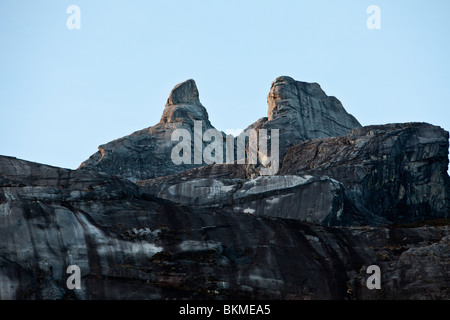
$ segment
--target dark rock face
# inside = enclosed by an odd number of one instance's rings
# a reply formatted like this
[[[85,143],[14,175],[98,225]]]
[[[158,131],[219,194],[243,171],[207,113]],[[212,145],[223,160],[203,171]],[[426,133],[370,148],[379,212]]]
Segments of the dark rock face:
[[[308,83],[295,80],[289,77],[283,76],[278,78],[273,82],[267,99],[269,107],[268,114],[268,122],[275,121],[281,129],[281,124],[289,124],[288,127],[293,127],[301,137],[304,140],[345,135],[350,131],[361,126],[357,120],[351,115],[347,113],[339,100],[332,96],[327,96],[318,83]]]
[[[175,165],[171,158],[172,149],[180,142],[171,140],[172,134],[177,129],[187,130],[191,135],[192,151],[194,148],[194,121],[200,121],[202,134],[209,129],[214,129],[209,120],[207,111],[200,102],[198,91],[194,80],[188,80],[177,85],[171,92],[166,104],[163,114],[159,123],[151,127],[135,132],[130,135],[99,146],[99,151],[80,165],[80,169],[86,169],[104,172],[134,181],[162,176],[184,171],[188,169],[204,165],[205,163],[198,164],[194,163],[194,153],[192,152],[190,163]],[[200,137],[201,151],[206,146]],[[221,133],[224,139],[225,134]]]
[[[62,201],[73,201],[95,199],[103,199],[107,200],[120,199],[124,197],[131,197],[140,196],[141,190],[134,184],[126,180],[122,180],[116,177],[102,173],[90,171],[76,171],[43,165],[13,158],[0,156],[0,173],[1,171],[0,184],[3,190],[2,197],[6,205],[11,202],[30,201],[51,201],[55,199]]]
[[[132,183],[93,172],[65,170],[0,156],[0,166],[3,179],[0,188],[0,293],[0,299],[227,299],[398,299],[413,298],[450,299],[448,269],[450,259],[448,241],[448,227],[426,227],[410,229],[362,228],[351,227],[329,228],[306,224],[295,220],[272,218],[243,213],[229,213],[218,208],[204,212],[140,193]],[[365,270],[372,264],[378,264],[383,271],[382,290],[368,290],[365,284],[367,277]],[[67,267],[74,264],[81,268],[81,290],[69,290],[65,284],[69,276],[66,272]],[[41,198],[34,198],[39,191]]]
[[[449,244],[450,180],[448,173],[448,132],[438,127],[422,123],[393,124],[363,127],[345,111],[337,99],[326,95],[318,85],[299,82],[286,76],[274,80],[268,97],[269,109],[268,118],[260,119],[248,128],[280,130],[281,167],[276,175],[263,176],[260,164],[226,164],[186,163],[175,165],[171,156],[177,141],[172,141],[172,132],[184,128],[195,140],[193,131],[201,123],[202,134],[213,127],[202,104],[194,80],[188,80],[172,89],[159,124],[104,145],[76,170],[63,169],[12,158],[0,156],[0,299],[450,299],[450,248]],[[367,267],[375,264],[381,268],[381,290],[369,290],[366,285]],[[69,265],[79,265],[82,274],[81,289],[71,290],[66,285]],[[201,152],[208,146],[201,140]],[[226,140],[224,133],[218,133],[219,139]]]
[[[354,203],[355,211],[362,207],[373,214],[381,216],[394,223],[409,223],[426,219],[447,218],[450,211],[450,181],[447,173],[448,163],[448,133],[439,127],[421,123],[410,123],[406,124],[392,124],[381,126],[370,126],[357,129],[342,137],[312,140],[301,143],[289,149],[282,162],[280,174],[304,174],[328,176],[341,182],[345,187],[347,197]]]
[[[214,129],[209,120],[207,111],[199,100],[199,93],[194,80],[190,79],[175,86],[168,99],[160,122],[152,127],[138,131],[130,135],[99,146],[99,151],[80,165],[80,169],[90,169],[110,173],[134,181],[148,179],[172,174],[208,164],[203,161],[196,165],[193,156],[190,164],[174,165],[170,157],[172,149],[178,142],[170,140],[174,129],[187,129],[194,138],[194,121],[201,121],[203,134],[207,129]],[[280,129],[279,146],[279,153],[281,158],[289,147],[306,140],[327,137],[332,137],[344,135],[353,129],[361,126],[355,118],[347,113],[338,99],[326,95],[318,84],[296,81],[289,77],[279,77],[272,84],[268,97],[268,118],[263,118],[246,128],[256,130],[267,129],[270,136],[271,129]],[[224,142],[222,163],[226,162],[226,146]],[[238,153],[234,152],[233,160],[238,160]],[[221,132],[223,143],[226,139],[226,135]],[[236,138],[233,142],[235,151],[237,146]],[[202,152],[207,144],[202,141]],[[268,140],[268,150],[270,150],[271,140]],[[194,142],[192,137],[192,148],[194,148]]]
[[[204,121],[207,129],[213,128],[212,127],[206,110],[200,102],[199,97],[199,93],[194,80],[190,79],[175,86],[168,99],[160,122],[163,123],[180,123],[182,124],[187,123],[193,125],[193,121],[197,120],[200,121]]]
[[[174,175],[139,182],[145,192],[189,206],[207,206],[212,205],[230,208],[230,212],[246,210],[255,214],[297,219],[327,225],[380,225],[392,223],[411,223],[430,219],[447,218],[450,211],[450,184],[447,172],[448,162],[448,133],[438,127],[422,123],[411,123],[366,127],[353,130],[347,136],[310,140],[298,144],[289,149],[282,161],[282,166],[278,173],[281,179],[292,180],[294,176],[310,176],[315,183],[307,183],[301,186],[305,196],[293,193],[292,198],[281,194],[287,190],[293,191],[287,185],[276,189],[273,177],[259,177],[257,166],[217,165],[190,170]],[[258,195],[252,194],[251,201],[245,201],[237,196],[242,193],[249,193],[246,187],[255,183],[260,183]],[[322,187],[316,190],[318,182]]]
[[[217,178],[209,178],[187,179],[185,174],[179,174],[174,177],[170,176],[138,182],[144,193],[154,195],[187,206],[201,208],[205,211],[218,208],[222,211],[237,214],[248,214],[292,219],[325,225],[335,225],[344,209],[344,189],[340,183],[327,177],[320,178],[311,176],[261,176],[252,180]]]
[[[172,91],[167,101],[167,105],[200,105],[199,94],[195,81],[191,79],[186,81],[175,86]]]

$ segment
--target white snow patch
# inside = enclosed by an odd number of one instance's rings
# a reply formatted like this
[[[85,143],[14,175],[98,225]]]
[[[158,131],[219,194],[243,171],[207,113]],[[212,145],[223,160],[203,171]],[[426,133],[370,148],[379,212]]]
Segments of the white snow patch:
[[[255,213],[255,209],[248,208],[246,209],[242,212],[251,214]]]

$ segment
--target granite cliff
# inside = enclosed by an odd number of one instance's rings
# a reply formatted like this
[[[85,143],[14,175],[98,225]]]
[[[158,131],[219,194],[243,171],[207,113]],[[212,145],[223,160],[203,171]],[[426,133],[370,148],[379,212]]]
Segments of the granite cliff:
[[[177,85],[171,92],[158,124],[105,144],[76,170],[63,169],[0,155],[0,299],[433,299],[450,299],[450,248],[449,244],[450,180],[448,173],[448,131],[426,123],[391,124],[362,127],[354,117],[348,114],[337,98],[327,96],[319,85],[296,81],[289,77],[279,77],[272,84],[268,98],[268,117],[259,119],[249,129],[279,129],[280,167],[276,175],[261,175],[261,164],[239,164],[236,157],[232,164],[189,163],[174,165],[170,153],[178,141],[172,141],[172,132],[182,128],[192,134],[200,122],[202,133],[214,128],[200,99],[196,83],[192,79]],[[378,265],[381,270],[381,290],[369,290],[366,285],[368,265]],[[70,290],[66,285],[68,265],[78,265],[81,271],[81,289]]]
[[[195,120],[200,122],[202,135],[207,129],[214,129],[209,119],[208,113],[199,100],[199,94],[194,80],[188,80],[174,87],[168,99],[159,123],[153,126],[133,133],[127,136],[102,145],[98,147],[99,151],[94,154],[87,160],[80,165],[80,169],[89,169],[104,172],[122,177],[133,181],[167,175],[200,166],[193,161],[189,164],[174,165],[171,159],[171,152],[176,143],[170,139],[174,130],[183,129],[194,135]]]

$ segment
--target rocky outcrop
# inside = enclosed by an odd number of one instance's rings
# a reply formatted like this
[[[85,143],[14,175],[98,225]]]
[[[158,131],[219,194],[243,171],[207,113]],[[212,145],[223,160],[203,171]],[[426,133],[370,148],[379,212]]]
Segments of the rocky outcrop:
[[[338,225],[344,209],[344,189],[340,183],[327,177],[299,176],[261,176],[252,180],[217,178],[208,178],[186,179],[185,173],[176,175],[138,182],[142,187],[144,194],[151,194],[190,207],[200,208],[206,211],[218,208],[222,211],[237,214],[250,214],[258,216],[267,216],[298,220],[321,225]]]
[[[193,150],[190,162],[175,165],[171,158],[172,151],[178,141],[171,141],[172,132],[177,129],[186,129],[191,135],[192,150],[198,148],[201,154],[209,143],[203,141],[205,130],[214,129],[209,120],[207,111],[199,100],[199,92],[193,79],[177,84],[171,92],[159,123],[152,127],[138,131],[130,135],[99,146],[99,151],[80,165],[80,169],[88,169],[106,172],[134,181],[148,179],[168,175],[209,164],[205,159],[195,162]],[[347,113],[339,100],[334,97],[327,96],[317,83],[309,83],[297,81],[289,77],[279,77],[272,84],[268,97],[268,118],[260,119],[246,129],[267,129],[269,137],[272,129],[279,129],[279,157],[282,157],[288,148],[302,141],[319,138],[345,135],[352,129],[360,127],[359,122],[351,115]],[[227,161],[227,154],[226,135],[221,132],[222,155],[221,163],[242,159],[237,151],[238,141],[233,138],[229,141],[233,143],[233,147],[228,148],[233,151],[229,161]],[[195,121],[201,121],[201,137],[197,136],[199,144],[194,143],[195,136],[194,131]],[[271,138],[266,142],[270,153]]]
[[[349,207],[349,215],[358,213],[361,209],[386,219],[392,223],[409,223],[428,219],[447,218],[450,211],[450,180],[447,173],[448,161],[449,134],[441,128],[423,123],[407,123],[378,126],[370,126],[357,129],[342,137],[309,140],[290,148],[283,159],[279,174],[328,176],[339,181],[344,185],[347,197],[353,204],[353,209]]]
[[[171,92],[168,99],[160,121],[160,123],[176,123],[181,125],[185,124],[194,125],[193,121],[203,121],[206,128],[208,129],[212,128],[207,111],[201,103],[199,99],[199,93],[194,80],[190,79],[175,86]]]
[[[295,80],[289,77],[284,76],[278,78],[273,82],[267,99],[269,107],[268,114],[268,121],[273,121],[280,124],[289,124],[288,126],[297,129],[301,136],[305,140],[344,135],[353,129],[361,126],[357,120],[351,115],[347,113],[339,100],[333,96],[327,96],[318,83],[308,83]],[[285,127],[280,125],[280,128]]]
[[[131,197],[139,197],[141,193],[139,187],[127,180],[123,180],[105,173],[90,171],[76,171],[34,163],[10,157],[0,156],[0,186],[3,190],[0,193],[0,207],[3,207],[5,214],[11,209],[11,204],[23,201],[75,201],[95,199],[114,200],[118,200]]]
[[[98,147],[99,151],[81,165],[79,170],[71,170],[0,156],[0,299],[407,299],[450,299],[450,248],[449,244],[450,180],[448,173],[448,132],[438,127],[422,123],[412,123],[362,127],[342,106],[336,98],[327,96],[318,85],[295,81],[287,76],[274,80],[268,97],[269,113],[248,128],[279,130],[281,168],[276,175],[264,176],[261,163],[208,164],[205,158],[226,155],[226,142],[222,154],[203,139],[214,131],[214,141],[227,142],[225,135],[214,129],[202,104],[194,80],[188,80],[172,89],[159,124]],[[182,164],[174,164],[173,154],[181,136],[171,137],[177,128],[188,135],[186,147],[192,151]],[[381,290],[369,290],[366,285],[370,264],[381,268]],[[66,285],[69,265],[77,265],[81,271],[81,289],[70,290]],[[204,158],[197,162],[196,151]]]
[[[410,123],[358,128],[341,137],[308,140],[290,148],[283,159],[278,178],[268,177],[259,177],[258,167],[249,165],[216,165],[190,170],[174,175],[138,182],[145,192],[189,206],[219,206],[230,212],[248,211],[254,214],[287,218],[327,225],[383,225],[395,223],[405,224],[432,219],[447,218],[450,211],[450,184],[447,172],[448,162],[448,132],[438,127],[423,123]],[[301,184],[302,194],[298,193],[286,185],[279,188],[275,187],[279,181],[293,181],[299,177],[310,176],[313,183]],[[246,187],[257,183],[259,192],[255,193],[249,192]],[[252,195],[244,199],[239,197],[241,190]]]
[[[296,81],[292,77],[283,76],[277,78],[272,84],[267,98],[268,104],[268,117],[260,119],[246,129],[268,129],[280,129],[280,146],[279,151],[281,158],[289,147],[297,144],[302,141],[321,138],[343,136],[353,129],[361,127],[360,123],[351,115],[347,113],[340,101],[335,96],[328,96],[321,88],[319,84]]]
[[[229,212],[248,210],[258,214],[311,221],[308,217],[315,216],[314,222],[329,225],[377,225],[391,223],[409,223],[431,219],[447,217],[450,211],[448,165],[448,133],[440,128],[425,124],[416,123],[361,127],[357,120],[346,112],[339,100],[326,95],[318,84],[301,82],[288,77],[279,77],[272,84],[268,97],[268,117],[259,120],[248,128],[259,130],[264,129],[279,130],[280,176],[309,175],[314,177],[315,184],[307,184],[310,189],[304,193],[310,195],[319,192],[326,201],[317,201],[317,196],[300,198],[312,200],[299,202],[299,194],[278,198],[279,190],[262,189],[258,196],[258,203],[236,198],[237,191],[252,179],[262,175],[261,162],[254,164],[231,164],[206,166],[204,159],[195,164],[193,151],[189,163],[175,164],[171,156],[177,141],[171,141],[171,136],[175,129],[184,129],[191,134],[191,150],[195,149],[195,138],[200,142],[200,154],[205,150],[206,143],[202,141],[205,130],[213,129],[205,108],[201,105],[197,88],[193,79],[177,85],[171,92],[160,122],[153,127],[143,130],[100,147],[100,151],[83,164],[81,168],[97,170],[120,176],[139,183],[147,193],[190,206],[217,206],[231,208]],[[194,135],[195,121],[200,121],[202,128],[202,137]],[[220,192],[214,193],[218,185],[226,186]],[[331,185],[329,178],[334,179],[340,188]],[[223,142],[223,163],[227,150]],[[272,140],[268,139],[267,151],[271,149]],[[221,132],[222,142],[226,141],[225,135]],[[239,138],[233,142],[236,148]],[[295,214],[288,208],[296,208]],[[236,151],[233,160],[238,160]],[[316,191],[317,182],[321,185]]]
[[[450,262],[447,226],[411,228],[323,227],[292,220],[260,216],[245,213],[230,213],[218,208],[207,211],[200,211],[141,193],[131,182],[88,171],[72,171],[0,156],[0,170],[2,179],[0,189],[0,299],[273,299],[450,299],[448,275]],[[367,267],[374,264],[379,265],[382,271],[382,290],[370,290],[366,287]],[[81,289],[70,290],[65,283],[71,274],[66,272],[68,265],[77,265],[81,271]],[[259,183],[248,184],[246,196],[256,193]],[[293,181],[286,180],[284,184],[295,185]],[[276,185],[281,186],[280,177],[271,177],[280,180]]]
[[[207,164],[202,160],[197,164],[194,158],[194,151],[197,147],[202,153],[206,144],[203,140],[203,134],[206,130],[215,129],[210,122],[206,108],[200,103],[198,90],[194,80],[188,80],[174,87],[168,99],[160,121],[158,124],[100,146],[98,152],[94,154],[87,160],[80,165],[79,169],[86,169],[104,172],[134,181],[162,176],[184,171],[188,169],[197,167]],[[172,141],[172,133],[178,129],[187,130],[191,138],[191,157],[188,163],[175,164],[171,157],[173,148],[178,144],[179,140]],[[201,135],[198,145],[194,145],[195,135],[195,121],[199,122]],[[225,133],[220,133],[225,140]]]

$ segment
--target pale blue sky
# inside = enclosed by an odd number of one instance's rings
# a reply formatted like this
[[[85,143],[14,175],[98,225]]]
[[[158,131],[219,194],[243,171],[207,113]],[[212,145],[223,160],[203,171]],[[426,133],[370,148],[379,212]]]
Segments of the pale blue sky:
[[[243,0],[139,1],[88,0],[0,0],[0,154],[68,168],[75,168],[97,150],[99,145],[155,124],[159,121],[167,98],[173,86],[187,79],[195,78],[200,94],[200,100],[207,109],[214,126],[220,130],[244,128],[267,113],[267,95],[272,81],[278,76],[287,75],[299,80],[319,83],[327,94],[336,96],[348,111],[364,125],[415,121],[432,123],[450,131],[450,18],[450,0],[301,1],[297,0],[257,1]],[[370,30],[366,27],[367,7],[373,4],[381,7],[381,30]],[[68,30],[66,7],[73,4],[81,8],[81,30]]]

